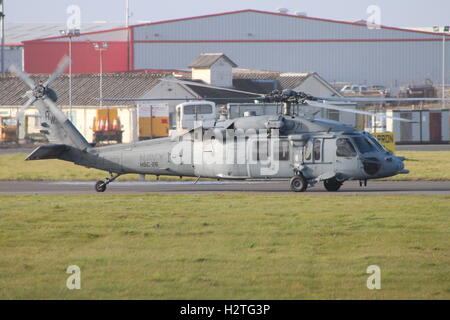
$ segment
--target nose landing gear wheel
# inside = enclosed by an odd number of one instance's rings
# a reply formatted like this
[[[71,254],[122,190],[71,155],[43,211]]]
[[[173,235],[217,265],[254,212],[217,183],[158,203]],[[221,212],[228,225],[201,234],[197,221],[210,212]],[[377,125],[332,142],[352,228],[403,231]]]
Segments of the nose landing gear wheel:
[[[296,175],[298,176],[294,176],[290,181],[290,189],[295,192],[304,192],[307,188],[307,182],[305,178],[301,175]]]
[[[95,190],[98,192],[104,192],[106,189],[106,185],[104,181],[97,181],[95,185]]]
[[[338,191],[342,185],[342,183],[338,181],[334,178],[323,181],[325,182],[324,183],[324,186],[327,191],[334,192]]]

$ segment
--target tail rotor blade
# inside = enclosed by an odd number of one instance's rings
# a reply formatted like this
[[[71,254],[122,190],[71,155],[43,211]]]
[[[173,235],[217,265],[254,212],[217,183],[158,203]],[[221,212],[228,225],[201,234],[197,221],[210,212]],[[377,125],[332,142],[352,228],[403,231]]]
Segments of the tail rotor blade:
[[[26,103],[26,104],[21,107],[16,114],[16,120],[19,125],[20,123],[20,121],[23,116],[23,115],[28,108],[36,101],[36,99],[30,98]]]
[[[9,71],[18,77],[23,81],[32,89],[34,89],[36,85],[35,86],[35,82],[30,78],[28,74],[18,69],[15,65],[11,65],[9,69]]]
[[[66,69],[68,66],[70,62],[70,58],[68,56],[64,56],[60,62],[59,63],[55,71],[48,79],[43,85],[44,85],[44,87],[50,86]]]

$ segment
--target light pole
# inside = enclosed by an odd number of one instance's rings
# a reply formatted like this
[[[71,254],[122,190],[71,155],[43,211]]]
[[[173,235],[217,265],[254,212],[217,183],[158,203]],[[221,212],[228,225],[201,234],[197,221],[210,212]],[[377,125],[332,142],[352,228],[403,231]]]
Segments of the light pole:
[[[0,0],[0,16],[1,22],[0,20],[1,28],[1,72],[3,74],[5,73],[4,66],[4,59],[5,61],[4,54],[4,49],[5,43],[4,36],[5,38],[4,27],[4,21],[5,17],[4,10],[4,5],[3,0]]]
[[[107,50],[108,48],[108,44],[105,42],[100,43],[102,44],[97,43],[93,43],[93,46],[96,51],[99,51],[99,68],[100,74],[99,72],[100,78],[100,86],[99,90],[100,100],[100,107],[102,107],[103,103],[102,105],[103,91],[102,92],[103,81],[102,77],[103,71],[103,51]]]
[[[63,35],[64,35],[68,36],[69,40],[69,90],[69,99],[70,119],[72,122],[72,37],[76,37],[80,35],[80,29],[70,29],[68,30],[62,30],[59,32]]]
[[[450,30],[450,26],[445,26],[443,32],[443,37],[442,56],[442,108],[444,109],[446,108],[445,93],[445,84],[446,80],[445,77],[446,59],[445,54],[446,56],[446,38],[447,34]]]

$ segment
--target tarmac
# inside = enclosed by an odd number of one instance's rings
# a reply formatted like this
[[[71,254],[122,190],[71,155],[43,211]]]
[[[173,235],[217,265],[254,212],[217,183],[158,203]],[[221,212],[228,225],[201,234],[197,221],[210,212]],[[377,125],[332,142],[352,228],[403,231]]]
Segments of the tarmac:
[[[301,195],[290,191],[288,181],[267,181],[261,182],[249,181],[245,182],[227,181],[218,182],[212,181],[200,181],[196,184],[191,181],[182,181],[178,182],[114,182],[110,184],[105,192],[99,194],[140,194],[151,193],[174,194],[211,194],[234,193],[265,193]],[[358,181],[345,182],[339,192],[327,192],[321,183],[307,189],[306,194],[364,195],[393,195],[410,194],[433,195],[450,195],[450,181],[369,181],[367,187],[360,187]],[[39,181],[1,181],[0,186],[0,194],[98,194],[94,189],[94,182],[86,182],[64,181],[59,182]]]

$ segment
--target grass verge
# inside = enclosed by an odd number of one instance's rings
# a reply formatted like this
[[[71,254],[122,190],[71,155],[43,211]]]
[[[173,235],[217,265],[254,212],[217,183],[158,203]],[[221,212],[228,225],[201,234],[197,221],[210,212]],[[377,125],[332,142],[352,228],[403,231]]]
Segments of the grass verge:
[[[32,195],[0,196],[0,299],[295,299],[450,299],[450,196],[374,196],[229,194],[225,195]],[[81,290],[67,290],[66,285],[68,265],[78,265],[81,269]],[[377,264],[381,269],[381,290],[368,290],[366,268]]]

